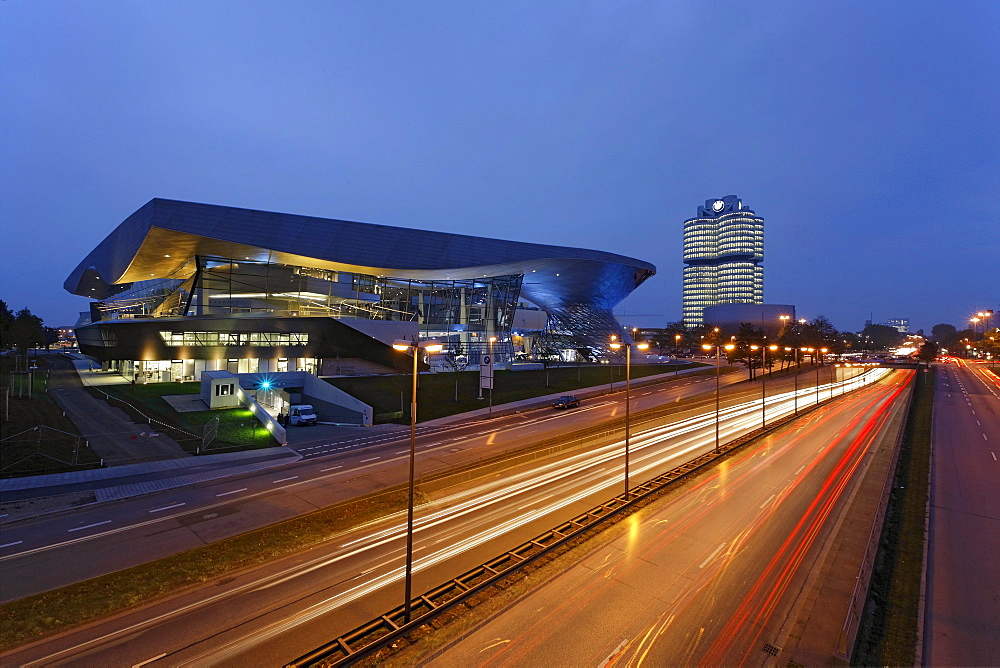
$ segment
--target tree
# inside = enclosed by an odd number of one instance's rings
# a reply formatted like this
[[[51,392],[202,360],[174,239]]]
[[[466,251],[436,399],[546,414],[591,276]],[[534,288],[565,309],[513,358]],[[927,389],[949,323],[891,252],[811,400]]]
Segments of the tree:
[[[891,326],[879,324],[868,324],[861,333],[861,338],[867,350],[881,350],[892,347],[897,346],[903,342],[904,335]]]
[[[469,364],[469,359],[464,347],[460,342],[450,347],[442,356],[444,365],[448,369],[454,372],[455,376],[455,395],[454,402],[459,403],[459,379],[461,372],[465,371]]]
[[[751,323],[741,323],[736,336],[737,348],[728,355],[729,361],[740,361],[745,365],[748,371],[748,379],[753,380],[755,376],[755,369],[761,367],[762,358],[759,347],[765,344],[765,332],[757,328]],[[751,345],[758,345],[756,352],[750,348]]]
[[[0,349],[6,350],[14,345],[13,340],[13,330],[15,318],[14,314],[4,301],[0,300]]]
[[[12,343],[20,354],[25,354],[29,348],[42,344],[44,340],[42,319],[33,315],[26,307],[17,312],[13,322],[12,331]]]
[[[940,323],[933,326],[931,330],[931,340],[935,342],[940,346],[947,347],[952,346],[958,339],[958,332],[955,326],[947,323]]]
[[[918,359],[927,363],[933,362],[937,356],[939,348],[937,344],[929,340],[923,343],[920,348],[917,355]]]

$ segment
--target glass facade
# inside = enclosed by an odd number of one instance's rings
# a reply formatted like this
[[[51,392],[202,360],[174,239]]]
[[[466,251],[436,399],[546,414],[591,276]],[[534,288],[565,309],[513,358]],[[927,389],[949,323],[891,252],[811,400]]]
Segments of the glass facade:
[[[703,312],[706,307],[726,303],[762,304],[763,298],[763,219],[745,207],[738,197],[730,195],[716,200],[708,200],[703,207],[698,207],[698,217],[685,221],[683,245],[683,320],[686,326],[693,327],[703,323]]]
[[[465,356],[473,365],[490,348],[499,364],[511,359],[516,349],[521,358],[539,353],[566,359],[600,356],[610,336],[622,332],[611,309],[656,272],[652,264],[608,252],[506,240],[155,198],[130,215],[79,263],[63,284],[67,291],[91,299],[89,318],[81,318],[76,330],[83,332],[82,350],[103,360],[159,360],[176,377],[175,358],[202,360],[242,359],[280,360],[319,359],[321,368],[353,369],[342,373],[381,373],[399,367],[399,356],[388,344],[395,338],[416,336],[443,340],[449,354]],[[518,315],[518,299],[525,301],[528,317]]]
[[[465,354],[476,356],[489,348],[489,339],[494,336],[493,351],[499,363],[512,357],[511,327],[522,284],[522,274],[496,276],[462,280],[415,280],[220,257],[197,256],[185,269],[194,273],[189,277],[143,281],[124,286],[123,290],[95,304],[100,320],[194,316],[223,317],[261,315],[283,317],[314,316],[318,317],[416,321],[422,338],[437,338],[450,347],[460,346]],[[258,346],[305,345],[306,333],[232,333],[201,331],[159,332],[167,346]]]

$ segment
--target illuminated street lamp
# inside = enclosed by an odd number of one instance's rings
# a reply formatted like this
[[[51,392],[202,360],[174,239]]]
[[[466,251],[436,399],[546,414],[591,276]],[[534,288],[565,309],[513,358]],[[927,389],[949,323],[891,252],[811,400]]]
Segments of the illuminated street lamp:
[[[675,334],[675,356],[674,363],[675,377],[679,371],[679,360],[678,356],[679,352],[679,344],[682,338],[682,334]]]
[[[823,356],[828,352],[828,348],[813,349],[815,348],[807,348],[806,351],[811,353],[813,363],[816,363],[816,353],[820,353],[820,363],[816,367],[816,400],[817,406],[820,401],[820,368],[823,364]]]
[[[412,390],[410,415],[411,417],[409,457],[408,499],[407,522],[404,609],[404,623],[410,623],[411,614],[413,546],[414,494],[415,468],[415,431],[417,411],[417,379],[419,350],[423,349],[428,353],[440,352],[444,346],[437,340],[428,340],[417,343],[416,341],[396,340],[392,347],[397,351],[406,352],[413,348]]]
[[[796,368],[793,378],[794,385],[793,398],[794,414],[797,414],[797,379],[799,370],[798,365],[799,348],[786,347],[784,351],[794,351],[794,360]]]
[[[704,350],[709,351],[714,347],[716,351],[716,377],[715,400],[715,452],[717,455],[720,451],[719,420],[720,422],[720,350],[723,348],[728,351],[735,349],[735,345],[730,343],[723,346],[717,343],[713,345],[705,344],[701,345]]]
[[[497,340],[497,337],[493,336],[488,338],[489,347],[490,367],[491,376],[490,374],[489,403],[488,415],[492,415],[492,397],[494,390],[495,378],[493,371],[495,368],[495,360],[493,352],[494,344]]]
[[[627,502],[630,486],[629,485],[629,464],[630,452],[629,448],[630,440],[630,355],[631,345],[619,342],[613,338],[610,344],[611,348],[617,350],[623,346],[626,348],[626,394],[625,437],[625,496]],[[649,348],[648,343],[635,343],[635,345],[638,349],[645,350]]]
[[[762,395],[762,427],[766,427],[766,354],[767,350],[775,351],[778,350],[778,346],[773,344],[768,346],[754,344],[750,346],[751,351],[760,348],[762,356],[761,381]]]

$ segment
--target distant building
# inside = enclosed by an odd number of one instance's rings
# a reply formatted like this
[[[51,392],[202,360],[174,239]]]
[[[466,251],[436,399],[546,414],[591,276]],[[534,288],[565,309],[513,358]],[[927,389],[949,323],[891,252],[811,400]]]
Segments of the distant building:
[[[909,333],[909,318],[892,318],[887,320],[884,324],[895,329],[904,334]]]
[[[763,328],[769,337],[777,337],[783,327],[796,322],[795,306],[787,304],[722,304],[706,307],[704,311],[704,323],[718,327],[726,334],[735,334],[742,323],[750,323],[756,328]],[[780,316],[789,316],[784,319]]]
[[[704,206],[698,206],[697,217],[684,221],[683,250],[683,321],[686,327],[694,327],[705,322],[704,311],[706,307],[722,304],[763,304],[763,219],[747,208],[737,196],[729,195],[719,199],[707,200]]]
[[[76,347],[77,343],[74,328],[73,326],[61,326],[57,328],[57,346],[64,348],[71,348]]]

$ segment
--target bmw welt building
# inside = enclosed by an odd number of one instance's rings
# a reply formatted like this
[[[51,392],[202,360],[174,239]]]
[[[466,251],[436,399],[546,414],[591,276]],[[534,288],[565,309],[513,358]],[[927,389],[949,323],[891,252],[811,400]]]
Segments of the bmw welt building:
[[[491,347],[497,362],[536,355],[591,359],[604,354],[610,335],[622,333],[611,309],[655,272],[652,264],[612,253],[154,198],[122,222],[80,263],[65,282],[67,291],[92,299],[89,314],[76,327],[80,350],[129,377],[138,374],[155,381],[199,379],[202,371],[225,370],[237,373],[305,371],[318,375],[388,373],[409,368],[405,357],[391,350],[393,339],[439,338],[452,356],[465,356],[474,364]]]

